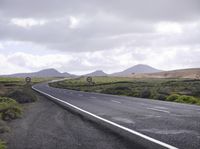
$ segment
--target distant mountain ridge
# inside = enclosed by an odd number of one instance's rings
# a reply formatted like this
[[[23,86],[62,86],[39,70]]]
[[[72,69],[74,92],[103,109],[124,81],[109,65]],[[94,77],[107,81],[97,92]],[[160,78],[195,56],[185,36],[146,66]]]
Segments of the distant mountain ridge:
[[[73,76],[75,75],[65,72],[66,73],[61,73],[55,69],[51,68],[52,69],[45,69],[37,72],[27,73],[19,73],[8,75],[3,75],[3,77],[14,77],[18,78],[31,77],[68,77]]]
[[[180,70],[165,71],[159,70],[150,66],[141,64],[140,64],[129,68],[123,71],[111,74],[108,74],[101,70],[99,70],[83,75],[84,76],[123,76],[139,78],[200,78],[200,68],[178,69]],[[11,77],[16,78],[35,77],[74,77],[79,75],[74,75],[66,72],[62,73],[56,70],[57,69],[50,68],[52,69],[45,69],[37,72],[27,73],[19,73],[8,75],[0,75],[0,77]]]
[[[162,72],[162,70],[159,70],[148,65],[141,64],[137,64],[139,65],[136,65],[127,69],[123,71],[111,74],[111,75],[116,76],[125,76],[133,74],[142,73],[153,73]]]
[[[140,65],[136,65],[121,72],[114,73],[112,74],[108,74],[101,70],[97,70],[93,72],[83,75],[85,76],[128,76],[134,73],[134,74],[143,73],[152,73],[161,72],[161,70],[159,70],[147,65],[139,64]],[[27,73],[19,73],[8,75],[0,75],[3,77],[17,77],[21,78],[28,77],[66,77],[77,76],[66,72],[64,73],[62,73],[56,70],[56,69],[51,68],[49,69],[45,69],[37,72]]]
[[[107,74],[101,70],[97,70],[91,73],[83,75],[85,76],[107,76],[109,74]]]

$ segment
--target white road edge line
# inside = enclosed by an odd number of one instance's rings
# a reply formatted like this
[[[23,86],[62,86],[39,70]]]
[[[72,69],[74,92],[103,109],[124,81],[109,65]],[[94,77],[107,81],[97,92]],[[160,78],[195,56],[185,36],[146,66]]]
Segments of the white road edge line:
[[[95,99],[97,98],[93,96],[89,98]]]
[[[151,108],[146,108],[154,111],[155,111],[167,113],[170,113],[170,111],[163,110],[159,109]]]
[[[168,108],[159,106],[155,106],[154,108],[164,110],[168,110]]]
[[[111,100],[111,101],[116,103],[121,104],[121,102],[115,100]]]
[[[33,89],[45,95],[58,101],[66,104],[80,111],[96,118],[110,124],[119,128],[133,134],[143,138],[152,142],[160,145],[167,148],[172,149],[178,149],[178,148],[168,144],[155,139],[150,137],[138,132],[123,126],[109,120],[103,118],[87,111],[82,109],[67,102],[53,96],[37,89],[32,86],[32,90]]]

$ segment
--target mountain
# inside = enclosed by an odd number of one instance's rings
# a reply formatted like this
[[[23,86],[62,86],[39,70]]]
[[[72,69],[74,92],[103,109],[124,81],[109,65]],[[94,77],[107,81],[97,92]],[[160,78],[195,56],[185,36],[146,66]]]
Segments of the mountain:
[[[141,64],[137,64],[139,65],[136,65],[125,70],[124,71],[111,74],[111,75],[118,76],[125,76],[133,74],[144,73],[152,73],[161,72],[161,70],[159,70],[150,66]]]
[[[3,75],[3,77],[17,77],[21,78],[28,77],[66,77],[75,76],[66,72],[65,73],[61,73],[55,69],[45,69],[37,72],[27,73],[19,73],[8,75]]]
[[[84,75],[85,76],[107,76],[109,74],[107,74],[101,70],[96,70],[98,71],[95,71],[91,73]]]
[[[139,78],[185,78],[196,79],[200,79],[200,68],[191,68],[187,69],[182,69],[169,71],[165,71],[156,73],[143,74],[139,74],[131,75],[132,77]]]

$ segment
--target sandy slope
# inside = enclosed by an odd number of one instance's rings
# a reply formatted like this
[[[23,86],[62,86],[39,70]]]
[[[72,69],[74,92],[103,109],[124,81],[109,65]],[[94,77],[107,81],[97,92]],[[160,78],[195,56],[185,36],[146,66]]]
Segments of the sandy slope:
[[[177,70],[169,71],[165,71],[157,73],[142,74],[138,74],[130,75],[131,77],[140,78],[188,78],[195,79],[199,78],[200,80],[200,68],[193,68],[189,69],[185,69]]]

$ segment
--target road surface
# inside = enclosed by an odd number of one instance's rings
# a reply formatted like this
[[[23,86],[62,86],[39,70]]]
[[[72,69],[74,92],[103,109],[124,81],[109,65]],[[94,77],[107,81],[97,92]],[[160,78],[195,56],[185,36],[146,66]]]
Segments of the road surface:
[[[47,85],[47,83],[38,84],[32,87],[38,91],[39,91],[62,101],[64,101],[85,111],[93,114],[108,121],[126,128],[142,135],[147,136],[149,140],[154,139],[152,141],[158,140],[158,143],[169,145],[168,148],[173,148],[192,149],[196,149],[200,148],[200,106],[168,102],[146,99],[118,96],[102,94],[85,92],[54,88]],[[149,148],[151,148],[151,144],[149,144]],[[145,143],[145,138],[143,137],[144,142]]]
[[[53,102],[47,98],[41,95],[37,95],[37,102],[26,104],[24,107],[24,111],[22,115],[22,118],[14,120],[9,123],[9,126],[11,130],[9,133],[5,133],[1,134],[1,140],[3,137],[6,141],[9,149],[126,149],[141,148],[141,145],[130,141],[115,134],[113,132],[103,128],[89,121],[83,117],[78,116],[63,108]]]

